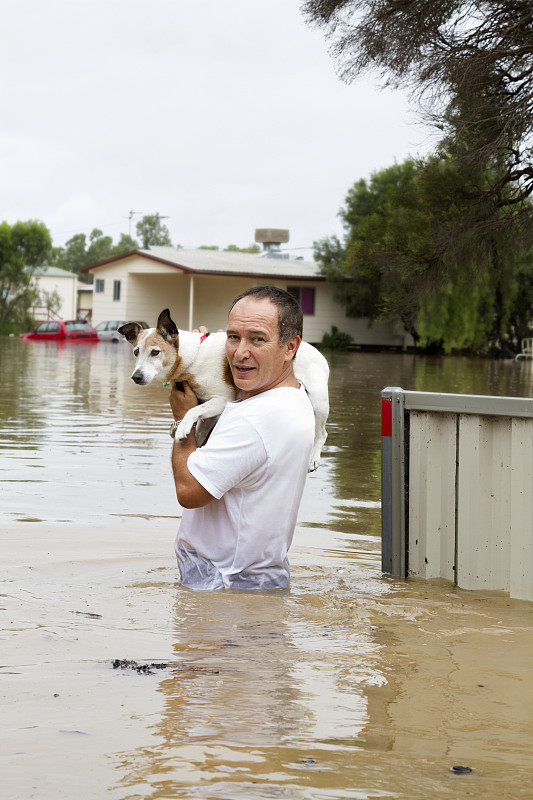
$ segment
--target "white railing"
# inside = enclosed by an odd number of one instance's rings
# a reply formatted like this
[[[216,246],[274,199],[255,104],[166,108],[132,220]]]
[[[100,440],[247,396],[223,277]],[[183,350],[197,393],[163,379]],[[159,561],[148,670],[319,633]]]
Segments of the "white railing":
[[[515,360],[533,359],[533,338],[526,338],[521,340],[521,352],[515,356]]]

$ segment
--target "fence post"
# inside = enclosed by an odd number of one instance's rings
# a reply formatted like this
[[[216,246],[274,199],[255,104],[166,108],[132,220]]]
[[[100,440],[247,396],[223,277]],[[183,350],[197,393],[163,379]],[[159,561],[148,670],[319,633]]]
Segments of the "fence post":
[[[404,410],[404,393],[402,387],[387,387],[381,391],[381,463],[382,571],[401,578],[406,577],[405,482]]]

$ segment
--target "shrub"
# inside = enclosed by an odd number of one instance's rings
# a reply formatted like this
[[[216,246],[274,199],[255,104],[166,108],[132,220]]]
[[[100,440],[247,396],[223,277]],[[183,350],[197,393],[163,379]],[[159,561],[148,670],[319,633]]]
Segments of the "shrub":
[[[353,338],[352,336],[339,330],[335,325],[331,325],[331,333],[324,333],[321,344],[321,347],[325,349],[338,350],[346,350],[351,343]]]

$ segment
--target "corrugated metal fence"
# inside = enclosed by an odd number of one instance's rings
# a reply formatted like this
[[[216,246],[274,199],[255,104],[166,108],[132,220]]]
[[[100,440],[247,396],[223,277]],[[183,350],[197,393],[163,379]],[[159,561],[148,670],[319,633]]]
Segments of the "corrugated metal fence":
[[[513,598],[533,600],[533,399],[414,392],[388,386],[382,393],[382,570],[397,576],[415,576],[423,578],[445,578],[464,588],[507,591]]]

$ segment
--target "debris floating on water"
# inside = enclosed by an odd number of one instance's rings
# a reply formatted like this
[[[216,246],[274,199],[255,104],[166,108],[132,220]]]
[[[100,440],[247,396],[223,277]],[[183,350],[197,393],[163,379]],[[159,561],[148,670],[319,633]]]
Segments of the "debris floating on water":
[[[471,768],[467,766],[456,765],[451,767],[450,771],[455,774],[467,774],[472,772]]]
[[[153,674],[153,671],[157,669],[166,669],[169,665],[166,663],[153,663],[140,665],[136,661],[130,660],[123,660],[115,659],[112,663],[114,669],[130,669],[135,670],[139,673],[149,674]]]
[[[93,613],[94,612],[73,611],[75,612],[70,612],[72,613],[90,618],[99,619],[103,618],[101,614]]]

